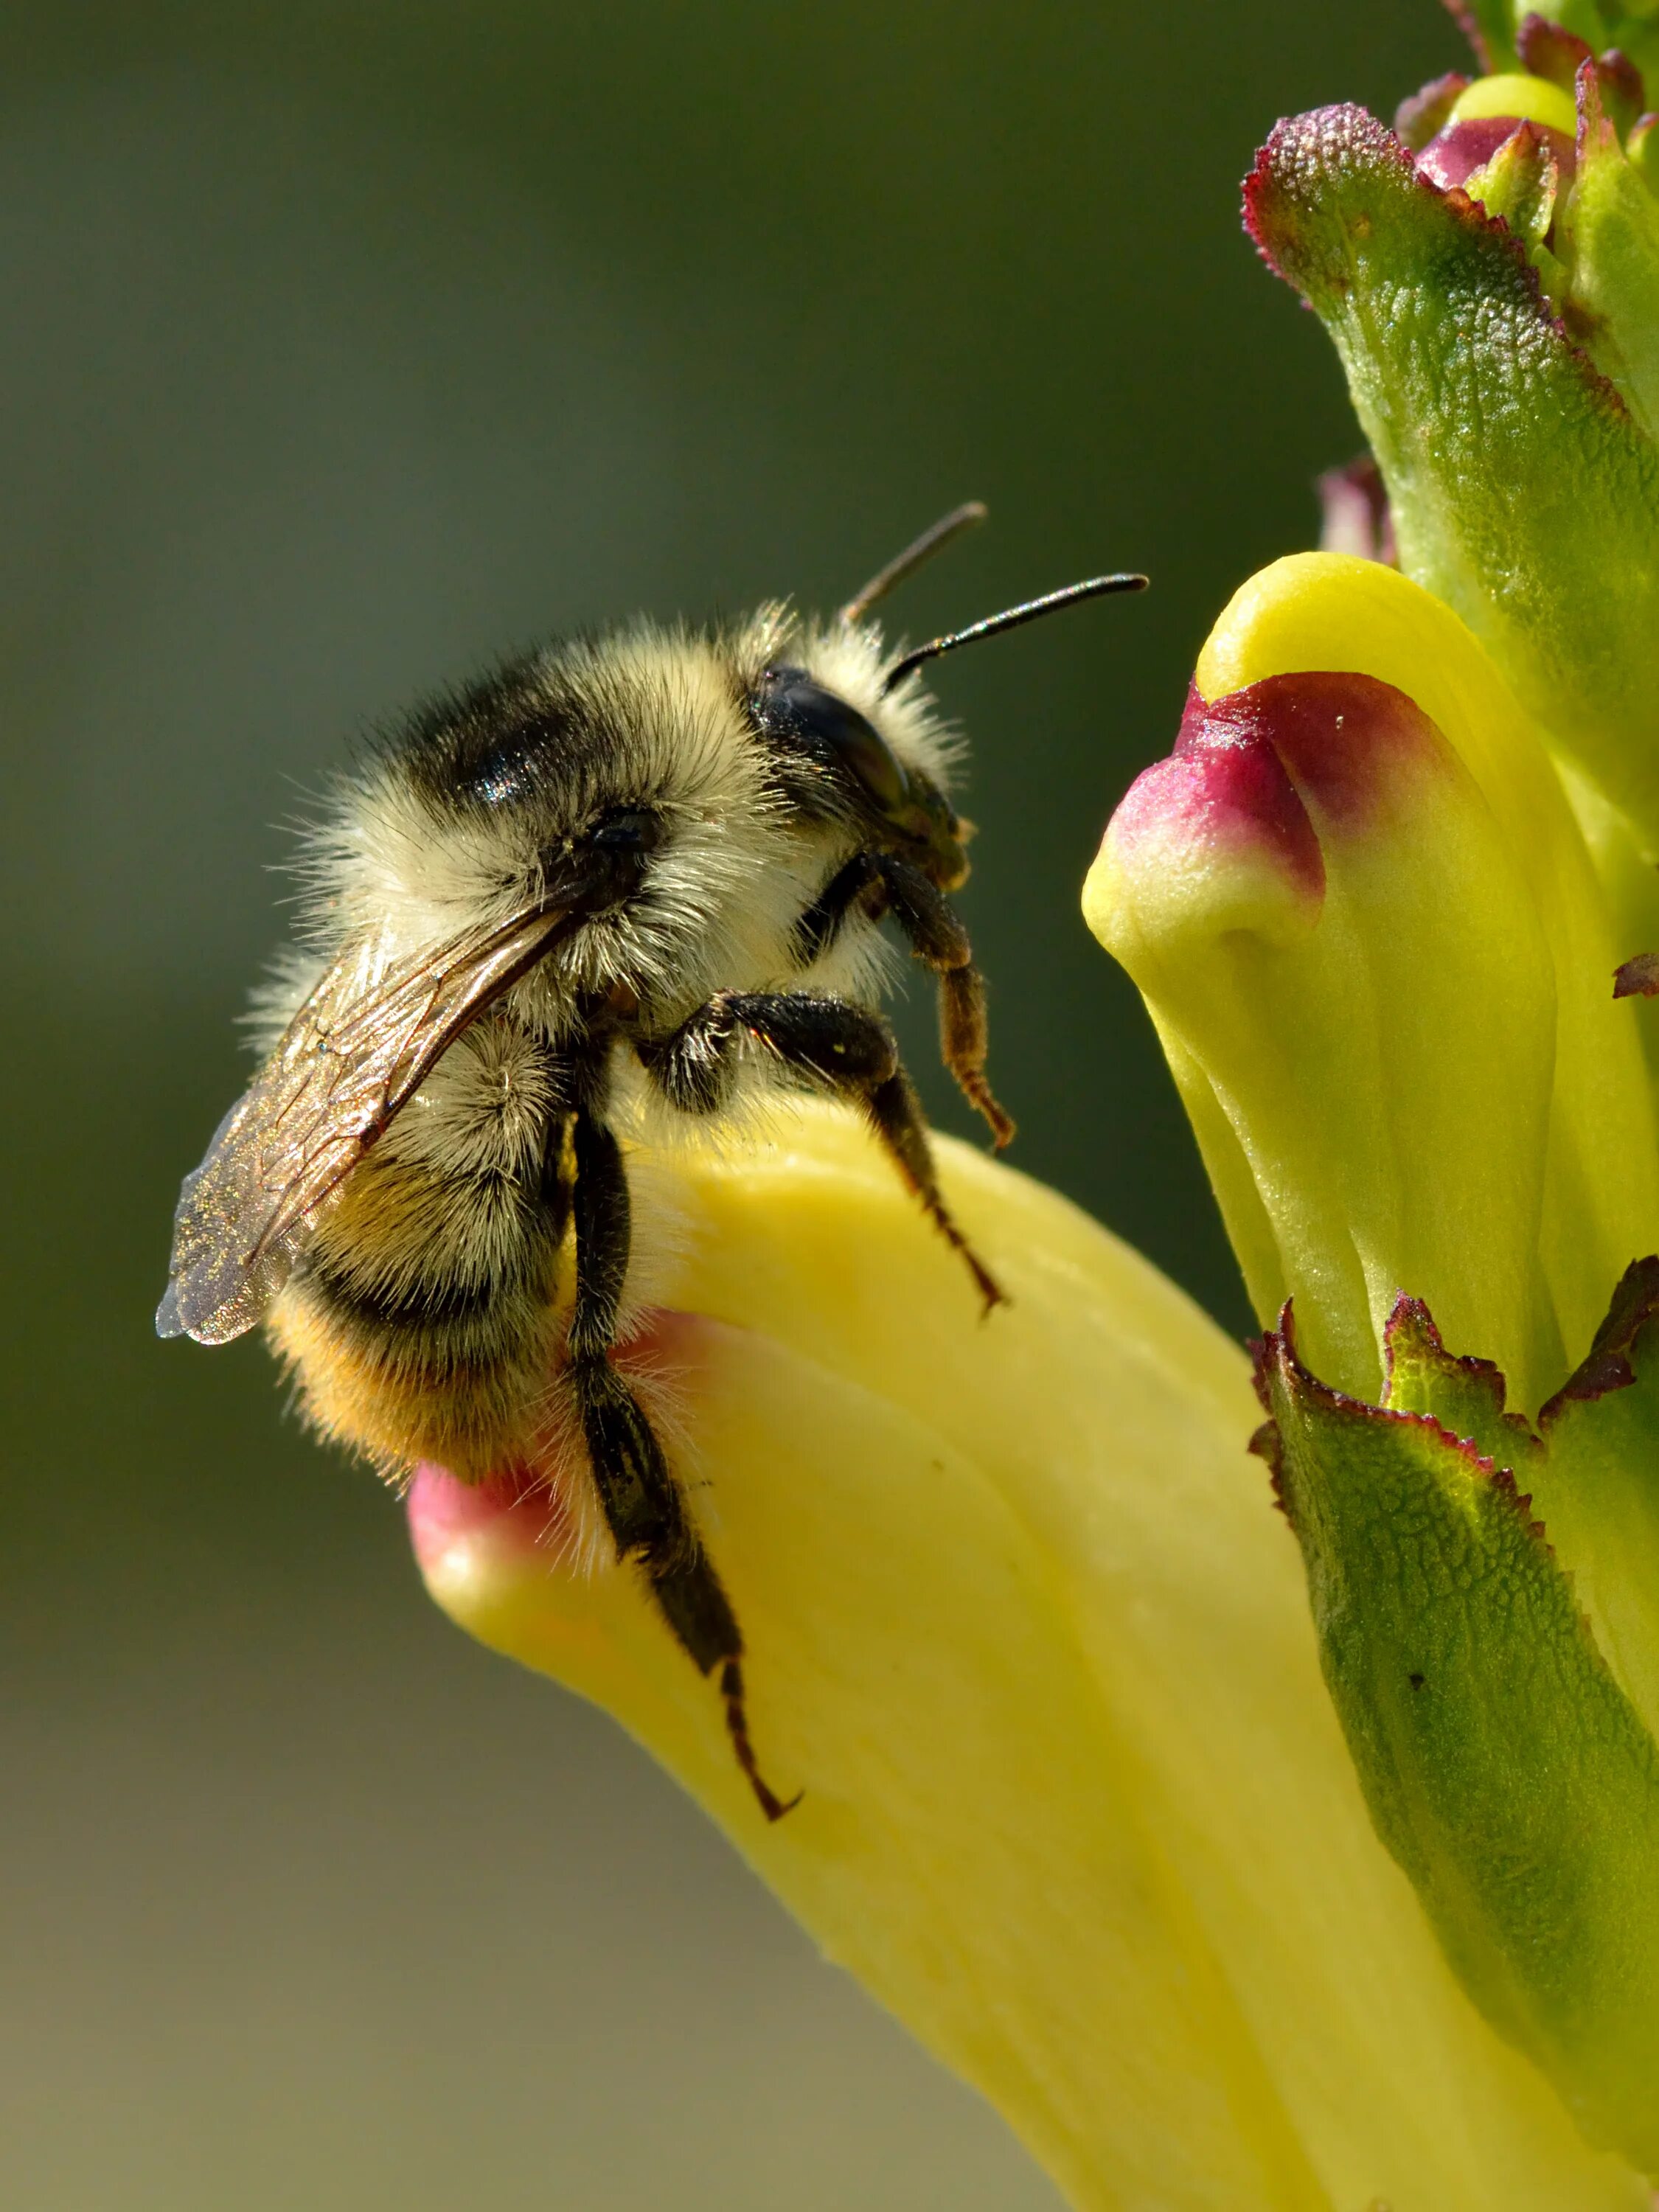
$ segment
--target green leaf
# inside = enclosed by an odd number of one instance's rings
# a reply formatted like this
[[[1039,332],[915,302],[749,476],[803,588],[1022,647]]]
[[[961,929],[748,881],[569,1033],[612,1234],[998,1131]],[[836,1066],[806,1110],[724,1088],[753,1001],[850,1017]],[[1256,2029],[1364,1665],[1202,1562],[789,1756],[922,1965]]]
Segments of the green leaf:
[[[1659,428],[1659,202],[1629,160],[1605,111],[1595,75],[1586,68],[1579,82],[1579,143],[1577,172],[1567,194],[1556,248],[1568,280],[1566,313],[1592,356],[1623,395],[1650,438]]]
[[[1325,108],[1277,126],[1245,187],[1246,220],[1269,264],[1297,288],[1326,322],[1343,361],[1354,404],[1388,483],[1403,569],[1453,606],[1487,646],[1523,702],[1585,764],[1659,853],[1659,453],[1621,395],[1552,313],[1522,240],[1460,191],[1443,191],[1418,174],[1405,145],[1361,109]],[[1627,193],[1644,190],[1621,156],[1595,192],[1623,210],[1598,267],[1606,277],[1596,313],[1613,313],[1606,291],[1638,247]],[[1632,342],[1621,356],[1627,368],[1642,349]]]
[[[1537,1461],[1534,1496],[1563,1558],[1571,1565],[1577,1596],[1594,1621],[1598,1642],[1650,1730],[1659,1733],[1659,1260],[1649,1259],[1632,1267],[1620,1285],[1609,1315],[1584,1364],[1540,1416],[1547,1448]]]
[[[1327,1389],[1300,1364],[1287,1315],[1262,1347],[1259,1385],[1272,1419],[1259,1440],[1304,1554],[1324,1670],[1378,1833],[1413,1881],[1453,1967],[1487,2018],[1547,2072],[1589,2138],[1659,2172],[1659,1749],[1604,1658],[1514,1468],[1535,1486],[1546,1448],[1504,1408],[1502,1377],[1488,1364],[1448,1356],[1425,1309],[1403,1300],[1390,1331],[1390,1404],[1373,1407]],[[1559,1435],[1621,1394],[1586,1396],[1588,1369],[1563,1395],[1551,1425]],[[1625,1357],[1621,1337],[1601,1345],[1602,1364]],[[1604,1462],[1627,1439],[1624,1430],[1603,1448]],[[1561,1462],[1555,1488],[1577,1477]],[[1574,1471],[1590,1456],[1577,1444]]]

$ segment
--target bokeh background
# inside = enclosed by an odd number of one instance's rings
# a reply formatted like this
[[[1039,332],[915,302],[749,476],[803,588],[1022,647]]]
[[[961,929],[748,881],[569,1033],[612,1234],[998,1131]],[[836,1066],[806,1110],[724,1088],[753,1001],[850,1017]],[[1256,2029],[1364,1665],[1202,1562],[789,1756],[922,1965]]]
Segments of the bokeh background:
[[[5,1457],[0,1559],[0,2202],[11,2212],[635,2207],[1037,2212],[1054,2199],[995,2119],[816,1955],[716,1836],[606,1721],[466,1644],[421,1598],[394,1501],[300,1434],[254,1341],[212,1355],[151,1336],[176,1183],[246,1075],[232,1017],[280,927],[284,830],[357,726],[507,646],[638,609],[696,616],[781,592],[831,605],[938,511],[976,494],[994,524],[915,582],[894,611],[914,637],[1103,567],[1145,566],[1153,593],[1079,611],[945,664],[939,686],[974,738],[977,870],[965,902],[994,988],[995,1073],[1023,1127],[1017,1161],[1073,1193],[1242,1329],[1243,1304],[1169,1084],[1133,995],[1081,929],[1076,893],[1102,823],[1136,769],[1168,747],[1195,647],[1235,583],[1316,530],[1310,477],[1356,446],[1334,360],[1238,232],[1236,182],[1274,116],[1333,98],[1391,104],[1460,52],[1433,0],[1208,0],[1180,10],[1111,0],[643,1],[27,3],[7,9],[0,37],[0,699],[7,950]],[[928,1012],[904,1015],[941,1120],[957,1115],[928,1073]]]

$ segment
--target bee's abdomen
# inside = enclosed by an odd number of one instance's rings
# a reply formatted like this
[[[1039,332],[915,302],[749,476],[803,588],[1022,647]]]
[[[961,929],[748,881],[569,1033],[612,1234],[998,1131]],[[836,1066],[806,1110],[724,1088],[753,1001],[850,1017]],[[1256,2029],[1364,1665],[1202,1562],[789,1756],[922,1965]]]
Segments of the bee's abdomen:
[[[350,1175],[270,1314],[270,1331],[318,1425],[393,1472],[429,1459],[475,1480],[523,1458],[544,1419],[556,1355],[559,1256],[569,1212],[562,1114],[526,1115],[522,1085],[493,1125],[479,1113],[479,1082],[488,1076],[501,1099],[500,1070],[477,1049],[422,1103],[424,1117],[404,1128],[402,1118]]]

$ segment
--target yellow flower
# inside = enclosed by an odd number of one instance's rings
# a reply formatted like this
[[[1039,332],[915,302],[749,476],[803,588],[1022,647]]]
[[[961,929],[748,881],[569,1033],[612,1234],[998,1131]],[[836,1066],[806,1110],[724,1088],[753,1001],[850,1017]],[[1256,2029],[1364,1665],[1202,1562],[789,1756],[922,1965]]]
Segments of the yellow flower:
[[[1585,2149],[1534,2074],[1484,2026],[1444,1966],[1407,1883],[1374,1837],[1320,1676],[1296,1547],[1245,1445],[1256,1418],[1243,1354],[1147,1264],[1054,1194],[952,1144],[941,1146],[949,1198],[1013,1299],[983,1322],[959,1265],[918,1215],[860,1127],[836,1109],[804,1107],[771,1148],[658,1165],[677,1188],[686,1249],[634,1353],[703,1473],[697,1509],[749,1632],[751,1720],[769,1772],[802,1802],[769,1828],[732,1763],[717,1709],[626,1571],[584,1571],[560,1556],[544,1504],[422,1474],[410,1498],[416,1547],[434,1598],[473,1635],[603,1704],[678,1775],[826,1948],[999,2107],[1077,2205],[1233,2212],[1349,2212],[1383,2201],[1400,2212],[1637,2212],[1646,2195],[1627,2170]]]

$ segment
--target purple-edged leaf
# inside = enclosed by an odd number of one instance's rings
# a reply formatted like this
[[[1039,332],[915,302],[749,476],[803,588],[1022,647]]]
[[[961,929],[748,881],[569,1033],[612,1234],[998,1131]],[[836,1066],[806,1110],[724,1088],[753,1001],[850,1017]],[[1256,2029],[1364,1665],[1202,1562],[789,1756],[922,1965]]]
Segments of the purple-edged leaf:
[[[1589,2137],[1653,2172],[1659,2160],[1659,1749],[1599,1650],[1542,1525],[1510,1468],[1427,1413],[1368,1405],[1326,1388],[1298,1360],[1287,1315],[1261,1349],[1258,1381],[1271,1421],[1258,1441],[1303,1552],[1325,1674],[1379,1835],[1413,1881],[1450,1962],[1486,2017],[1552,2078]],[[1502,1379],[1481,1363],[1449,1358],[1425,1311],[1396,1310],[1395,1381],[1449,1405],[1456,1424],[1539,1453],[1502,1413]]]
[[[1522,68],[1528,73],[1571,92],[1580,64],[1594,56],[1589,42],[1536,11],[1524,16],[1515,35],[1515,47]]]
[[[1428,1415],[1460,1441],[1472,1443],[1476,1452],[1515,1472],[1528,1468],[1540,1449],[1525,1417],[1507,1410],[1505,1377],[1492,1360],[1449,1353],[1425,1303],[1401,1293],[1385,1329],[1385,1407],[1392,1411]]]
[[[1394,125],[1395,132],[1413,151],[1419,151],[1447,126],[1457,96],[1467,88],[1471,80],[1462,72],[1449,72],[1426,84],[1417,93],[1401,100],[1395,112]]]
[[[1659,1258],[1632,1265],[1620,1285],[1608,1316],[1580,1369],[1540,1413],[1545,1449],[1533,1471],[1533,1487],[1560,1554],[1572,1567],[1577,1597],[1595,1621],[1599,1643],[1618,1677],[1651,1729],[1659,1729]]]
[[[1620,135],[1629,132],[1646,108],[1646,88],[1643,72],[1632,58],[1617,47],[1601,54],[1595,64],[1602,103]]]

